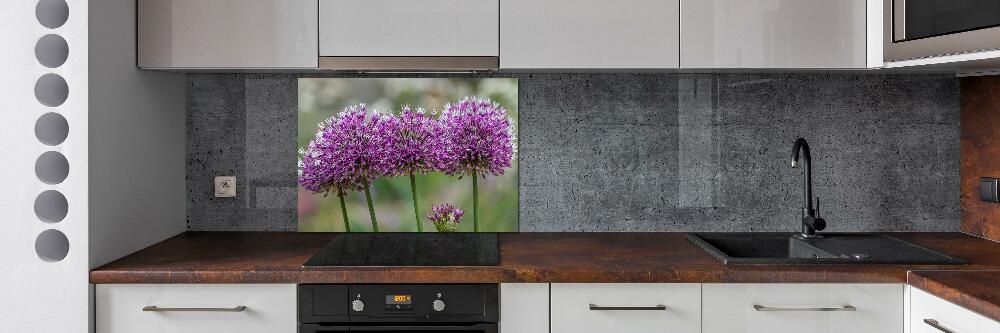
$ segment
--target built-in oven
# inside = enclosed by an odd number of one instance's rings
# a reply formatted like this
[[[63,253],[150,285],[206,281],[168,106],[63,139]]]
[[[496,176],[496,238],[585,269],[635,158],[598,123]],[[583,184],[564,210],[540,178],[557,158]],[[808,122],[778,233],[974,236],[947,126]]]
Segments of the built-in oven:
[[[304,284],[298,286],[298,305],[299,333],[340,332],[366,332],[371,333],[416,332],[480,333],[498,333],[499,307],[498,289],[496,284],[411,284],[407,285],[369,284]]]
[[[886,61],[899,61],[972,52],[1000,49],[1000,0],[884,0],[884,56]]]

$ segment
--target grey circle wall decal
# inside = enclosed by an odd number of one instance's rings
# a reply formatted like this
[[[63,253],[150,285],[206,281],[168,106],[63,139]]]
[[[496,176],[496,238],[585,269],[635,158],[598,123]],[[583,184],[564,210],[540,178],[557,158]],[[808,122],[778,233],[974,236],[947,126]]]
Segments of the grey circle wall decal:
[[[65,39],[58,35],[53,34],[49,34],[41,37],[37,42],[35,48],[35,55],[39,63],[48,68],[55,68],[63,65],[66,61],[69,54],[68,45]]]
[[[36,160],[35,169],[36,175],[43,183],[51,185],[59,184],[67,178],[69,170],[69,165],[68,161],[64,155],[55,151],[48,151],[39,156],[40,157]]]
[[[65,196],[60,192],[53,190],[45,190],[36,197],[34,204],[34,209],[37,217],[44,222],[51,223],[57,223],[62,221],[68,214],[68,202]]]
[[[35,249],[36,253],[43,261],[56,262],[63,260],[68,255],[69,249],[69,241],[65,234],[58,230],[52,229],[47,229],[40,233],[36,239],[35,244]]]
[[[56,107],[65,102],[68,96],[68,85],[64,78],[56,74],[48,73],[39,78],[35,85],[34,92],[37,100],[45,106]]]
[[[50,146],[58,145],[65,141],[68,136],[69,128],[69,124],[65,117],[57,113],[50,112],[43,115],[37,120],[34,128],[36,137],[43,143]]]
[[[69,13],[69,7],[65,0],[40,0],[36,6],[36,18],[41,25],[47,28],[54,29],[60,27],[67,21]]]

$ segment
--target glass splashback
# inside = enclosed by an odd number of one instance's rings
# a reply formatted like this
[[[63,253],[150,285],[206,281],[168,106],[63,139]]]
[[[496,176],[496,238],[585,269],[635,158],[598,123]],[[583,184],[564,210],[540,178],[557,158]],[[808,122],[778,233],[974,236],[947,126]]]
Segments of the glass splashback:
[[[403,232],[505,232],[518,231],[518,160],[517,155],[518,109],[517,79],[507,78],[301,78],[298,82],[298,231]]]

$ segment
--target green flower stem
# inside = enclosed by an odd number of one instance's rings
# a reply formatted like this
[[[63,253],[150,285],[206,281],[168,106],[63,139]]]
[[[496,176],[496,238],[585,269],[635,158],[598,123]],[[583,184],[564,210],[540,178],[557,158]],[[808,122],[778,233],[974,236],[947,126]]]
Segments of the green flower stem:
[[[417,195],[416,187],[416,183],[414,174],[410,174],[409,176],[413,203],[415,218],[416,223],[418,232],[423,232],[423,229],[420,217]]]
[[[480,228],[479,229],[478,210],[478,176],[476,172],[473,172],[472,175],[473,197],[473,223],[475,232],[479,232]]]
[[[341,189],[342,190],[338,190],[338,195],[340,202],[342,210],[343,218],[344,225],[346,232],[351,232],[350,226],[347,214],[346,206],[344,196],[343,190]]]
[[[363,180],[364,190],[370,215],[372,226],[374,232],[379,232],[379,230],[370,192],[370,188],[369,184],[367,180]]]

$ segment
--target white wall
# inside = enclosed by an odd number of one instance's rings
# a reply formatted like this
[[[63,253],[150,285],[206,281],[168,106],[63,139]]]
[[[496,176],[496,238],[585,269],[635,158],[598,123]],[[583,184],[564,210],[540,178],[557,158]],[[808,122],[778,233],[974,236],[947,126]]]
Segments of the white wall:
[[[36,1],[6,1],[0,15],[0,40],[5,49],[0,55],[5,71],[0,77],[0,157],[0,184],[5,185],[0,195],[0,262],[0,332],[87,332],[91,327],[92,294],[88,279],[88,270],[185,230],[184,127],[184,96],[183,75],[140,71],[135,68],[135,1],[127,0],[65,0],[70,11],[64,24],[45,28],[36,17]],[[56,34],[65,39],[69,51],[65,62],[49,69],[35,57],[36,42],[46,34]],[[45,106],[35,98],[35,82],[46,73],[64,77],[69,93],[64,103]],[[43,143],[35,134],[36,121],[45,113],[56,113],[65,118],[69,128],[65,141]],[[36,159],[47,151],[63,154],[69,166],[64,179],[46,182],[36,174]],[[65,218],[46,222],[35,211],[36,198],[44,191],[57,191],[66,197]],[[68,250],[64,258],[45,260],[35,250],[38,236],[50,229],[67,236]]]
[[[90,267],[94,268],[184,231],[186,226],[184,74],[138,70],[136,64],[135,0],[90,0],[90,105],[90,159]]]
[[[3,47],[0,58],[4,70],[0,80],[0,182],[4,186],[0,193],[0,268],[0,332],[86,332],[88,320],[88,168],[87,160],[88,146],[88,89],[88,42],[87,35],[88,9],[86,0],[67,0],[70,18],[62,25],[53,29],[42,26],[35,18],[36,1],[4,1],[0,16],[0,41]],[[70,50],[66,62],[55,68],[47,68],[36,61],[34,53],[35,44],[44,34],[57,34],[66,40]],[[34,96],[34,86],[39,77],[49,73],[59,75],[66,80],[69,93],[64,103],[54,107],[44,106]],[[44,144],[36,138],[34,131],[36,121],[46,112],[61,114],[70,125],[67,140],[53,146]],[[35,160],[45,151],[55,151],[64,155],[69,165],[67,177],[57,184],[45,184],[35,175]],[[39,193],[48,190],[60,191],[68,201],[65,218],[55,223],[43,222],[34,212],[34,202]],[[35,252],[36,238],[46,229],[58,230],[68,238],[68,254],[59,261],[45,261]]]

